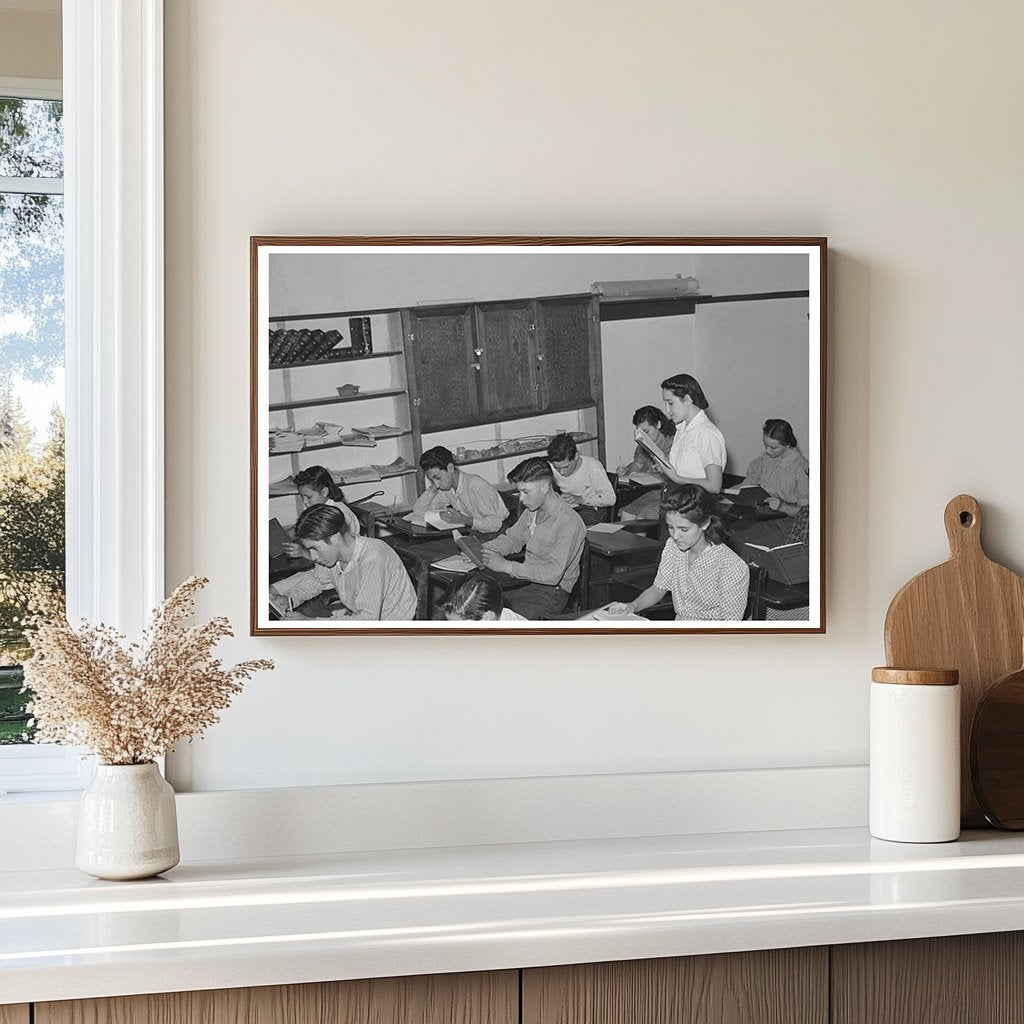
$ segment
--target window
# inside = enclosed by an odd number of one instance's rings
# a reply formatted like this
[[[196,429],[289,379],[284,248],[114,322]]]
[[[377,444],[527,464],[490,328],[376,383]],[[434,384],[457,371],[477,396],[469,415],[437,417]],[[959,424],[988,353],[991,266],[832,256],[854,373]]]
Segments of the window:
[[[65,584],[64,431],[64,265],[63,108],[51,85],[6,90],[0,81],[0,787],[26,788],[24,775],[38,776],[42,764],[52,771],[56,760],[71,786],[79,774],[66,753],[50,746],[26,747],[33,733],[25,705],[20,664],[31,651],[31,637],[25,626],[26,616],[45,602],[63,604]]]

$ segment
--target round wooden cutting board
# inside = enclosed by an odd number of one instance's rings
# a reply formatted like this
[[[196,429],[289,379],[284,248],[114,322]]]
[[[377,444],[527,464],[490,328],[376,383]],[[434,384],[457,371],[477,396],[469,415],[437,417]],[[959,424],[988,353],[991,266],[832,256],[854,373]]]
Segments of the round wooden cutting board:
[[[885,651],[888,665],[897,668],[939,665],[959,669],[962,694],[961,717],[961,813],[963,827],[984,827],[987,821],[972,792],[970,762],[970,732],[976,708],[990,686],[1020,667],[1021,640],[1024,635],[1024,578],[986,557],[981,542],[982,514],[978,502],[969,495],[958,495],[947,504],[944,515],[951,559],[912,578],[892,599],[885,619]]]

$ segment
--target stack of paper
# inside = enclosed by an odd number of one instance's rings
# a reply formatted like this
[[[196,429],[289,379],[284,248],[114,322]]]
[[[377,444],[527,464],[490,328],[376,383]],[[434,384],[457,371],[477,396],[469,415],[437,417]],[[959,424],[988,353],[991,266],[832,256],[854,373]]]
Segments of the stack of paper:
[[[388,464],[382,465],[373,464],[373,469],[380,473],[380,477],[384,477],[397,476],[412,471],[414,467],[410,463],[400,456]]]
[[[296,493],[296,487],[293,477],[288,476],[280,480],[271,482],[269,486],[269,492],[271,496],[280,495],[292,495]]]
[[[342,483],[349,484],[364,482],[375,482],[381,480],[381,474],[373,467],[354,467],[349,469],[345,469],[338,471]]]
[[[360,433],[340,434],[340,440],[343,445],[349,446],[372,447],[376,447],[376,442],[374,438]]]
[[[324,421],[318,421],[316,425],[320,430],[323,436],[327,439],[334,441],[338,440],[343,434],[345,428],[335,423]]]
[[[271,453],[282,452],[295,452],[300,450],[306,445],[306,437],[299,433],[288,431],[271,431],[270,436],[270,449]]]
[[[353,431],[376,439],[381,438],[399,436],[404,433],[403,428],[386,424],[380,424],[364,427],[354,426]]]

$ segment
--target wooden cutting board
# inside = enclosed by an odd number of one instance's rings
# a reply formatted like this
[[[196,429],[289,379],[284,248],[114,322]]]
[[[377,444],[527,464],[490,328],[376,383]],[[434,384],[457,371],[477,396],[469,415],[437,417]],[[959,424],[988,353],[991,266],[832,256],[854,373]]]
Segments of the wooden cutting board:
[[[982,514],[978,502],[969,495],[958,495],[947,504],[944,515],[951,559],[912,578],[892,599],[885,619],[885,647],[888,666],[899,668],[943,667],[959,669],[962,694],[961,725],[961,812],[963,827],[983,827],[987,824],[972,792],[970,773],[970,732],[975,710],[990,686],[1020,666],[1021,639],[1024,634],[1024,578],[987,558],[981,544]]]

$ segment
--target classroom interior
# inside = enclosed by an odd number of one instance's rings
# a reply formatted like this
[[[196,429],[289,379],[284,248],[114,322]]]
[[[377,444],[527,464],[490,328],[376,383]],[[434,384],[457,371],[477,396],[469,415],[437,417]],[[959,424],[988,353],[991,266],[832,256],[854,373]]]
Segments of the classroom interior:
[[[341,350],[356,343],[362,355],[337,361],[265,365],[268,431],[312,432],[327,423],[330,437],[307,433],[302,450],[272,450],[266,464],[270,516],[289,529],[303,509],[291,481],[296,471],[317,465],[327,468],[341,485],[348,504],[381,510],[407,510],[425,485],[417,460],[422,452],[440,444],[458,455],[456,461],[502,490],[509,490],[508,473],[528,454],[543,454],[549,436],[565,430],[580,439],[579,453],[597,457],[610,472],[631,461],[635,446],[633,412],[644,405],[662,408],[661,380],[685,372],[699,380],[709,401],[708,416],[722,431],[727,446],[726,482],[742,479],[751,461],[762,452],[762,423],[772,417],[790,422],[801,449],[817,473],[817,349],[809,344],[809,263],[806,253],[457,253],[393,251],[372,253],[332,250],[269,252],[267,274],[268,311],[271,331],[323,330],[341,333]],[[600,321],[595,327],[599,352],[591,354],[593,401],[564,402],[557,411],[502,408],[485,402],[453,429],[436,429],[413,408],[446,402],[445,395],[419,395],[403,355],[403,331],[413,335],[417,315],[443,305],[472,308],[476,303],[519,303],[553,296],[586,298],[597,294]],[[370,447],[337,441],[372,427],[395,428]],[[680,301],[678,282],[695,278],[701,302]],[[453,403],[460,388],[485,390],[479,380],[459,381],[449,375]],[[606,587],[583,598],[584,606],[610,597]],[[622,299],[640,281],[646,297]],[[480,373],[478,349],[475,363],[465,366],[464,377]],[[655,282],[664,282],[664,299],[658,300]],[[385,521],[374,528],[386,537]]]

